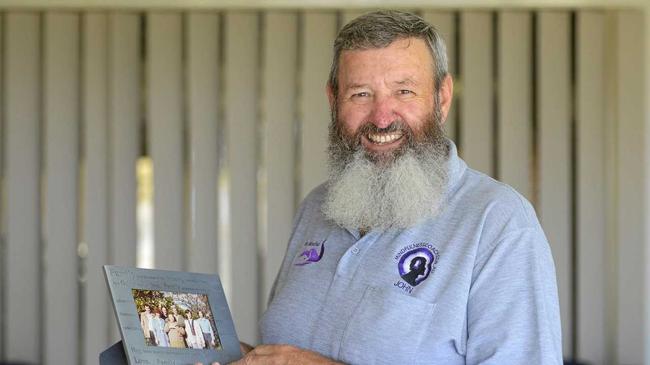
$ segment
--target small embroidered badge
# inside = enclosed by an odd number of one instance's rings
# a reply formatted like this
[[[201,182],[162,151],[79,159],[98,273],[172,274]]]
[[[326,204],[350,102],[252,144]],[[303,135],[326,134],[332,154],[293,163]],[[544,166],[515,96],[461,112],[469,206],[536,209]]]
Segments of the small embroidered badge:
[[[297,258],[296,266],[301,266],[317,262],[321,260],[324,254],[325,247],[324,244],[326,240],[320,243],[316,242],[306,242],[304,246],[306,247]],[[320,246],[320,250],[317,250],[317,248],[312,246]]]
[[[396,257],[398,261],[398,271],[401,278],[413,288],[428,278],[431,273],[434,269],[439,257],[438,250],[430,244],[426,243],[419,243],[404,247]]]

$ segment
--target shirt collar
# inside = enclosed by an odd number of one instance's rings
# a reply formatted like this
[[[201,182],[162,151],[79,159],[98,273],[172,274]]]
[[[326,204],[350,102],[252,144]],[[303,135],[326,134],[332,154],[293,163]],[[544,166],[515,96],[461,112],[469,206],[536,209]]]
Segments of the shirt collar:
[[[457,148],[454,142],[446,138],[449,150],[448,153],[448,158],[446,163],[448,174],[447,196],[451,195],[453,191],[455,191],[461,179],[467,168],[466,164],[458,155]]]

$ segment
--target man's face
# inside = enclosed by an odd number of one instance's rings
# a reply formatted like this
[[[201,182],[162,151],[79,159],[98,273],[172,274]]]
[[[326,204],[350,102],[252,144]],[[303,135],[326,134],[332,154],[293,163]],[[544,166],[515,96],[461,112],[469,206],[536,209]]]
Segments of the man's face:
[[[144,306],[145,312],[150,313],[150,307],[149,306],[145,306],[145,308]]]
[[[420,39],[410,38],[395,41],[385,48],[363,50],[343,51],[339,60],[338,91],[335,96],[332,87],[327,87],[332,114],[329,138],[329,173],[328,194],[322,210],[326,216],[341,227],[369,229],[405,228],[410,227],[425,219],[434,217],[441,208],[448,176],[445,163],[450,148],[441,128],[451,104],[452,81],[448,75],[434,93],[433,61],[426,43]]]
[[[336,121],[339,125],[343,137],[350,143],[359,143],[373,161],[390,162],[403,153],[407,143],[417,143],[423,140],[432,123],[441,123],[448,109],[446,105],[436,105],[433,62],[429,49],[423,40],[415,38],[408,38],[395,41],[386,48],[345,51],[341,54],[338,73],[339,87],[336,98],[329,89],[330,102],[336,110]],[[437,122],[434,117],[437,106],[440,113]]]

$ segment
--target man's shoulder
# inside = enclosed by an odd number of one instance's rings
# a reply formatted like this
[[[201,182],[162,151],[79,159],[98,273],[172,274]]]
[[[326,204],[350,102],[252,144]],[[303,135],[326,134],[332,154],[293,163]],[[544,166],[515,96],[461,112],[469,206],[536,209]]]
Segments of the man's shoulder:
[[[299,209],[295,218],[299,220],[305,215],[309,217],[320,216],[322,210],[322,206],[326,198],[328,186],[327,183],[322,183],[311,190],[304,198],[301,202]]]
[[[302,204],[314,204],[321,205],[324,200],[327,192],[328,186],[327,182],[324,182],[319,185],[310,190],[310,191],[307,195],[303,200]]]
[[[451,213],[461,228],[476,234],[478,247],[477,252],[478,257],[489,257],[490,253],[497,247],[516,247],[523,252],[548,252],[549,246],[532,204],[521,194],[508,184],[498,181],[491,177],[475,170],[468,169],[462,182],[450,198],[451,204],[454,208]]]
[[[508,225],[513,229],[520,228],[532,228],[538,226],[538,220],[534,209],[529,200],[511,186],[495,179],[481,172],[468,168],[460,185],[450,198],[458,207],[464,207],[468,210],[481,215],[491,226]]]

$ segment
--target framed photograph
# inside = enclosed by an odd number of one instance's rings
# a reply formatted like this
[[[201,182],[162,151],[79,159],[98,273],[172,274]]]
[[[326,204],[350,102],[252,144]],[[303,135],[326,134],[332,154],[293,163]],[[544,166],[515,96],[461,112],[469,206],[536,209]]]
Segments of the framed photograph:
[[[106,265],[104,271],[121,333],[124,350],[129,364],[192,364],[198,362],[209,364],[213,362],[229,363],[242,357],[234,325],[218,275],[112,266]]]

